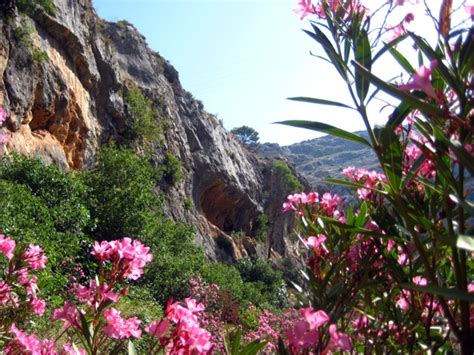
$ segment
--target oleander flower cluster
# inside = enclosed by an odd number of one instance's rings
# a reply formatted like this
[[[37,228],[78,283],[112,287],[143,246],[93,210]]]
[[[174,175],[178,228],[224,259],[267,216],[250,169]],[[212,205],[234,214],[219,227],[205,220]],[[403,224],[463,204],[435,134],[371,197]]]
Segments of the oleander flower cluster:
[[[35,334],[28,334],[15,323],[19,320],[23,325],[28,317],[28,312],[17,312],[19,317],[10,317],[11,312],[4,312],[8,307],[15,311],[23,308],[40,316],[44,313],[46,304],[38,296],[37,277],[29,273],[45,268],[47,259],[42,249],[34,245],[19,248],[12,238],[0,234],[0,252],[7,261],[0,284],[0,315],[1,319],[0,334],[7,339],[3,351],[7,354],[27,353],[32,354],[93,354],[126,349],[126,341],[143,338],[144,333],[148,335],[150,353],[162,351],[172,354],[176,353],[203,354],[209,353],[213,347],[210,333],[201,327],[201,315],[205,306],[188,297],[183,303],[170,301],[163,318],[159,321],[153,321],[146,327],[137,316],[125,318],[117,305],[120,299],[128,293],[128,282],[138,280],[143,274],[144,268],[152,259],[149,249],[139,241],[128,238],[111,241],[96,242],[91,253],[98,261],[99,274],[84,285],[75,282],[72,289],[75,300],[64,302],[63,306],[53,311],[51,320],[61,322],[61,334],[55,339],[43,339]]]

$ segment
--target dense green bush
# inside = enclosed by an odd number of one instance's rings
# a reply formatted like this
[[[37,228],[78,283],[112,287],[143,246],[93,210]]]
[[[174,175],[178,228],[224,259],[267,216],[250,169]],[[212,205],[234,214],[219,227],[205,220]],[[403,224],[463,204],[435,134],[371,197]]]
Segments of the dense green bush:
[[[39,159],[25,158],[19,155],[11,155],[13,156],[4,157],[0,166],[0,179],[11,181],[26,186],[34,196],[38,197],[47,208],[50,214],[55,227],[58,231],[66,233],[77,234],[81,233],[85,228],[91,224],[90,215],[85,201],[87,194],[87,188],[76,173],[61,171],[57,166],[53,165],[46,166]]]
[[[264,301],[269,303],[273,306],[279,308],[287,306],[287,300],[285,291],[285,284],[282,273],[274,268],[265,260],[258,258],[242,258],[236,264],[236,268],[239,272],[244,282],[252,284],[254,288],[260,292]]]
[[[160,168],[162,172],[162,177],[167,183],[171,185],[175,185],[181,181],[184,177],[182,169],[182,164],[181,160],[173,154],[168,152],[165,156],[162,166]]]
[[[170,220],[163,217],[157,217],[149,227],[148,235],[144,239],[144,243],[149,246],[154,257],[143,280],[144,285],[150,289],[155,299],[165,306],[169,298],[179,299],[183,299],[189,295],[190,285],[190,280],[201,272],[202,267],[205,263],[205,257],[202,249],[193,244],[194,232],[187,224],[177,224]]]
[[[75,234],[58,231],[55,227],[55,218],[48,207],[40,197],[34,195],[27,186],[4,180],[0,180],[0,233],[11,236],[21,242],[41,245],[48,256],[47,269],[43,272],[39,284],[45,298],[57,305],[60,301],[56,295],[61,293],[67,281],[67,277],[60,269],[55,269],[54,265],[65,258],[72,257],[79,253],[81,241],[85,236],[79,236]]]
[[[159,112],[155,109],[151,100],[143,95],[142,91],[137,86],[132,86],[128,91],[124,98],[126,109],[131,119],[127,126],[126,138],[136,142],[142,145],[146,143],[154,142],[161,143],[162,137],[162,131]]]
[[[91,232],[95,240],[110,240],[126,235],[139,237],[143,235],[154,215],[155,211],[161,208],[159,200],[152,190],[154,185],[152,169],[145,159],[137,157],[131,149],[112,147],[103,147],[99,153],[97,167],[93,170],[84,174],[84,181],[89,187],[88,203],[92,216],[96,220],[97,226]]]
[[[304,187],[297,177],[294,174],[285,161],[279,160],[274,160],[272,166],[273,170],[282,180],[285,191],[287,193],[298,191],[303,191]]]
[[[95,239],[102,240],[110,240],[122,236],[133,236],[140,239],[149,246],[154,257],[143,280],[142,285],[150,289],[153,297],[164,305],[171,296],[177,299],[185,297],[189,289],[189,281],[195,273],[199,273],[205,259],[202,250],[193,244],[194,232],[188,225],[175,223],[164,216],[162,212],[162,201],[153,193],[154,181],[153,170],[147,160],[136,156],[131,149],[112,147],[103,148],[100,152],[97,166],[93,171],[86,173],[84,179],[90,188],[89,202],[92,215],[98,224],[92,233]]]
[[[281,291],[284,289],[284,283],[280,273],[272,270],[270,266],[263,261],[256,262],[255,266],[243,266],[239,266],[241,263],[247,265],[247,259],[243,259],[234,266],[220,263],[210,263],[206,264],[202,271],[202,275],[205,281],[219,285],[221,289],[228,290],[235,300],[244,306],[251,303],[260,308],[278,308],[286,305],[286,293]]]
[[[17,0],[16,4],[20,12],[28,14],[33,14],[36,10],[41,9],[45,11],[49,15],[54,15],[56,12],[56,7],[53,0]]]

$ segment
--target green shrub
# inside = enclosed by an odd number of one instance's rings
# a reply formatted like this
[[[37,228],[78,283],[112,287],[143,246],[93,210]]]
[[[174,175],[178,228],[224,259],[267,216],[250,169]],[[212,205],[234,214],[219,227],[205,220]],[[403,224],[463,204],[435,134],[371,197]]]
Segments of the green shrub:
[[[261,295],[261,302],[267,302],[273,306],[279,308],[281,308],[287,305],[287,300],[285,296],[285,285],[281,271],[276,270],[265,260],[258,258],[242,258],[236,264],[236,268],[239,272],[244,282],[251,284],[254,288],[258,290]]]
[[[131,140],[136,142],[140,145],[152,142],[161,143],[162,139],[162,132],[161,123],[159,122],[160,116],[157,110],[153,106],[152,101],[148,98],[146,98],[138,87],[132,86],[128,91],[124,99],[127,111],[131,119],[127,127],[126,137]]]
[[[152,190],[154,185],[152,168],[145,159],[137,157],[131,149],[112,147],[103,147],[98,154],[98,164],[94,170],[84,174],[84,181],[90,187],[88,202],[92,217],[96,220],[97,226],[91,232],[96,240],[112,240],[127,235],[138,237],[142,236],[150,220],[154,215],[154,211],[161,208],[159,200]]]
[[[196,275],[200,273],[202,268],[205,263],[205,257],[202,249],[193,244],[194,232],[187,224],[177,224],[170,220],[163,217],[156,217],[150,225],[148,232],[144,239],[144,243],[149,246],[154,257],[152,262],[149,266],[143,280],[144,284],[150,289],[155,299],[163,305],[172,297],[175,299],[183,299],[189,295],[190,285],[190,280]]]
[[[46,166],[39,159],[27,158],[17,155],[2,158],[2,163],[0,167],[0,179],[11,181],[26,186],[34,196],[38,197],[50,213],[52,222],[57,231],[72,234],[81,234],[84,229],[91,224],[90,214],[85,201],[87,194],[87,188],[83,183],[79,176],[75,173],[61,171],[57,166],[53,165]]]
[[[44,10],[48,15],[54,15],[57,10],[53,0],[17,0],[16,4],[20,12],[30,15],[36,11],[40,9]]]
[[[260,214],[257,218],[256,230],[255,234],[255,238],[257,241],[264,242],[267,240],[268,231],[269,229],[269,225],[270,221],[267,215],[263,214]]]
[[[184,177],[183,169],[182,166],[182,162],[174,154],[167,152],[164,159],[162,166],[160,168],[162,172],[162,177],[167,183],[171,185],[175,185],[181,181]]]
[[[46,62],[49,58],[48,54],[44,51],[39,48],[35,47],[34,47],[31,52],[33,61],[37,64],[40,65]]]
[[[44,249],[48,258],[47,269],[41,273],[40,281],[38,283],[44,297],[55,306],[61,302],[57,295],[62,293],[67,281],[67,277],[62,270],[55,270],[54,266],[64,258],[75,256],[79,251],[82,236],[71,233],[60,232],[55,227],[55,218],[41,198],[34,195],[28,187],[11,181],[0,180],[0,233],[13,237],[17,242],[31,243],[39,245]]]
[[[298,191],[303,191],[304,187],[297,177],[293,173],[289,167],[287,163],[281,160],[274,160],[272,166],[274,172],[281,177],[285,191],[285,193],[295,192]]]

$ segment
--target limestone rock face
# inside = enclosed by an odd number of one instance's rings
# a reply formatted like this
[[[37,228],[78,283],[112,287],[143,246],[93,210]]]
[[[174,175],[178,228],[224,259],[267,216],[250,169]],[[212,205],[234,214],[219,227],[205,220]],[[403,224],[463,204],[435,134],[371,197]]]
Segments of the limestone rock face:
[[[252,155],[227,131],[215,117],[203,110],[203,105],[182,88],[177,70],[157,53],[149,49],[143,36],[130,24],[124,21],[117,23],[106,22],[97,16],[90,0],[54,0],[56,11],[51,15],[39,7],[25,13],[15,7],[14,0],[0,3],[0,106],[4,107],[8,114],[7,129],[11,138],[5,150],[37,156],[49,163],[57,164],[66,169],[88,169],[94,166],[96,153],[101,144],[125,139],[130,118],[124,98],[130,87],[138,87],[162,115],[159,119],[165,121],[164,144],[154,147],[153,156],[158,165],[166,153],[172,153],[182,161],[185,178],[175,186],[159,186],[155,188],[165,194],[167,214],[175,220],[187,222],[195,226],[197,231],[196,242],[204,247],[209,259],[229,261],[250,254],[286,256],[290,252],[285,237],[291,229],[291,223],[285,216],[281,216],[280,207],[286,194],[271,177],[271,162]],[[266,243],[256,243],[253,238],[257,231],[257,216],[266,213],[271,221],[270,234]],[[240,233],[245,238],[236,239],[230,235]]]

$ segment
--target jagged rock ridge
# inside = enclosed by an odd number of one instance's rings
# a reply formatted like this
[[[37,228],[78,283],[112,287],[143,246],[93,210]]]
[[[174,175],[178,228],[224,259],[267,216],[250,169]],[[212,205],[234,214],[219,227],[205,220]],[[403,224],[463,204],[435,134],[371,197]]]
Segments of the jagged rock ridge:
[[[274,143],[266,143],[259,146],[258,154],[268,157],[283,157],[292,163],[297,171],[306,178],[312,189],[316,191],[330,191],[345,195],[348,193],[348,189],[341,186],[327,183],[323,181],[328,178],[343,178],[342,171],[345,167],[353,166],[370,170],[377,170],[379,167],[377,158],[371,149],[360,144],[328,135],[321,137],[286,146],[280,146]],[[356,132],[356,134],[367,138],[366,132]]]

